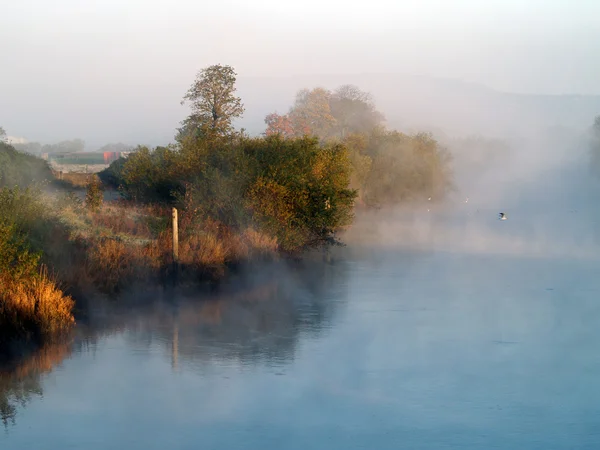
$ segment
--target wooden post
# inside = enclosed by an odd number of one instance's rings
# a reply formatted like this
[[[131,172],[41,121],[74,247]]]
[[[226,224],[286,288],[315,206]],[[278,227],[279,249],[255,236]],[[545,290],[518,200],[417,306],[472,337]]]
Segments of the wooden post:
[[[170,281],[174,287],[178,282],[179,272],[179,259],[178,232],[178,213],[176,208],[172,208],[172,258],[173,258],[170,277]]]
[[[172,208],[172,220],[173,242],[173,262],[176,266],[178,263],[178,212],[176,208]]]

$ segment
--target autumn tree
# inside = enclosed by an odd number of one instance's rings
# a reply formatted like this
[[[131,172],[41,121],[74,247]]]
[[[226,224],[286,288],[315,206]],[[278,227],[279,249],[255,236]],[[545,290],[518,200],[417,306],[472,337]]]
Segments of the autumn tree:
[[[323,138],[328,137],[332,129],[336,123],[336,119],[332,116],[329,102],[331,95],[330,91],[323,88],[316,88],[311,90],[307,89],[303,89],[298,92],[296,98],[295,103],[290,111],[289,116],[291,122],[296,136],[311,135]]]
[[[182,122],[183,127],[179,131],[179,141],[186,136],[197,134],[203,135],[224,136],[229,134],[233,131],[232,121],[242,116],[244,108],[240,98],[235,95],[236,72],[231,66],[216,64],[201,70],[181,102],[183,104],[189,102],[191,106],[191,115]]]
[[[270,114],[264,119],[267,126],[266,135],[279,134],[285,137],[310,135],[317,136],[323,139],[334,137],[344,139],[348,134],[369,132],[383,123],[385,117],[377,110],[370,94],[353,85],[344,85],[332,92],[323,88],[303,89],[298,92],[294,104],[287,115]]]
[[[353,85],[342,85],[330,97],[330,107],[331,113],[336,121],[335,131],[337,135],[343,138],[350,133],[360,133],[367,132],[382,124],[384,118],[383,114],[376,110],[371,94],[360,90],[359,88]]]
[[[284,137],[291,137],[295,135],[295,131],[292,123],[288,115],[280,115],[276,113],[272,113],[265,117],[265,122],[267,126],[265,133],[266,136],[269,136],[279,134]]]

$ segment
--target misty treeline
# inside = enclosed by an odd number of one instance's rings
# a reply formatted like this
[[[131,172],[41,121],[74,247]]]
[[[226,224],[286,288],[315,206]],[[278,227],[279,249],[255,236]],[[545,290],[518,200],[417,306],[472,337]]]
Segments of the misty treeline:
[[[357,190],[359,201],[368,206],[388,206],[431,198],[441,200],[452,186],[451,160],[449,152],[427,132],[410,135],[384,127],[385,116],[378,111],[371,95],[352,85],[343,85],[332,91],[323,88],[303,89],[298,92],[294,103],[287,114],[270,113],[265,119],[267,136],[278,135],[288,139],[292,139],[307,135],[317,136],[324,143],[336,142],[347,148],[351,167],[351,188]]]
[[[300,90],[288,114],[281,116],[275,113],[266,116],[267,129],[262,137],[251,137],[233,128],[233,121],[244,114],[244,105],[236,93],[236,73],[230,66],[214,65],[201,71],[182,100],[191,105],[191,113],[182,123],[174,144],[158,148],[139,147],[127,158],[118,161],[99,175],[104,183],[119,188],[124,198],[140,202],[176,205],[199,222],[208,218],[236,230],[252,225],[277,238],[282,250],[294,250],[331,241],[336,229],[351,224],[355,199],[369,206],[385,206],[432,197],[442,199],[451,185],[450,156],[429,134],[410,135],[384,128],[384,117],[376,108],[370,95],[353,86],[343,86],[332,92],[321,88]]]
[[[61,141],[51,144],[43,144],[39,142],[10,142],[10,145],[15,149],[20,152],[38,156],[45,154],[64,153],[76,153],[86,151],[86,145],[84,140],[78,138],[74,139]],[[106,144],[93,151],[98,152],[126,152],[131,151],[134,147],[120,142]],[[7,136],[5,130],[0,127],[0,142],[7,143]]]
[[[34,155],[39,156],[45,153],[70,153],[83,152],[85,149],[85,142],[81,139],[73,139],[71,140],[66,140],[58,142],[54,144],[42,144],[38,142],[16,142],[11,144],[14,148],[21,152],[28,153]]]
[[[169,146],[152,149],[140,147],[126,159],[118,161],[99,175],[104,182],[118,187],[125,199],[146,203],[170,204],[178,206],[192,222],[199,224],[208,219],[215,220],[235,232],[252,226],[276,238],[281,249],[285,251],[293,251],[331,241],[336,229],[350,224],[356,192],[349,187],[352,173],[348,148],[340,142],[321,142],[318,137],[308,135],[288,140],[281,135],[252,138],[233,128],[232,121],[243,113],[244,108],[235,88],[236,75],[232,67],[217,65],[202,70],[183,99],[191,104],[192,113],[183,122],[175,143]]]

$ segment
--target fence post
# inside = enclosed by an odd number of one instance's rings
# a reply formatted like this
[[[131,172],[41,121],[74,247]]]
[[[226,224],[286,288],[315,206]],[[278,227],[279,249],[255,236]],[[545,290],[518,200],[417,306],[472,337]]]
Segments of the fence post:
[[[171,282],[174,286],[178,283],[179,269],[179,259],[178,220],[178,212],[176,208],[172,208],[172,257],[173,259],[172,264],[171,277]]]
[[[176,208],[172,208],[172,219],[173,241],[173,261],[177,266],[178,260],[178,212]]]

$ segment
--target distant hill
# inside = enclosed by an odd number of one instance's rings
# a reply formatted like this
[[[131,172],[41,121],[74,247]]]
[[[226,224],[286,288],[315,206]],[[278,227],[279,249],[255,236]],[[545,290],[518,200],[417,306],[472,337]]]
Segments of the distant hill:
[[[298,90],[305,87],[310,88],[320,86],[331,89],[343,84],[353,84],[372,93],[379,108],[386,116],[389,125],[404,130],[427,130],[459,135],[478,133],[493,136],[506,136],[526,134],[532,131],[555,126],[582,129],[589,127],[596,115],[600,114],[600,95],[532,95],[500,92],[482,85],[452,80],[400,75],[357,74],[353,75],[297,76],[284,78],[242,77],[238,78],[238,91],[246,106],[246,114],[239,124],[252,133],[261,133],[264,129],[264,116],[272,111],[287,112]]]

